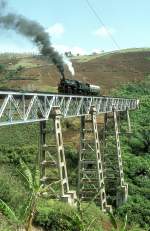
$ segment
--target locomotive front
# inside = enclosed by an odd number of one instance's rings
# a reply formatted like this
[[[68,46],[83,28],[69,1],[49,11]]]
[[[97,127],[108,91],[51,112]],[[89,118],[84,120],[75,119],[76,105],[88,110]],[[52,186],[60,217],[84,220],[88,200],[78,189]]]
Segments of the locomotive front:
[[[90,91],[91,95],[100,96],[101,91],[100,86],[95,85],[91,85],[90,83],[89,87],[90,85]]]
[[[58,91],[59,93],[68,94],[79,95],[96,96],[100,96],[100,87],[96,85],[92,85],[88,83],[84,83],[80,81],[76,80],[69,79],[65,79],[65,78],[63,75],[58,85]]]

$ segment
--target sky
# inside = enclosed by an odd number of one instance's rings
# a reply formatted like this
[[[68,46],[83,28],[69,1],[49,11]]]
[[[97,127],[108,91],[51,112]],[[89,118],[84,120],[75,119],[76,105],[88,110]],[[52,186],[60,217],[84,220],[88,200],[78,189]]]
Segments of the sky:
[[[89,54],[93,52],[111,51],[120,49],[146,47],[150,47],[150,0],[13,0],[8,0],[8,11],[21,14],[30,19],[40,23],[50,35],[52,45],[61,53],[66,51],[70,51],[75,54]],[[0,29],[0,52],[36,52],[36,47],[27,39],[19,35],[12,31],[8,31]],[[97,17],[93,12],[86,1],[89,1],[90,5],[96,11]]]

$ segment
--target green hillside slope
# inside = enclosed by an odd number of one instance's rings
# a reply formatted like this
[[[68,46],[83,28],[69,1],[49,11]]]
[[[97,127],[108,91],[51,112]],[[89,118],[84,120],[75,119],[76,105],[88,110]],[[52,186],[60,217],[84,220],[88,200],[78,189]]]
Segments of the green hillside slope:
[[[149,230],[150,224],[150,150],[150,118],[149,114],[150,108],[150,82],[148,64],[150,55],[149,51],[136,51],[128,52],[129,51],[118,54],[106,54],[107,58],[103,56],[90,59],[83,61],[81,57],[73,61],[76,69],[79,68],[80,72],[84,72],[86,66],[86,76],[94,76],[94,81],[98,81],[93,72],[87,72],[91,69],[88,66],[89,62],[96,74],[103,68],[99,68],[101,59],[101,66],[103,57],[103,67],[108,67],[108,63],[112,60],[114,65],[118,65],[117,60],[129,59],[130,61],[127,66],[129,68],[132,61],[140,73],[139,77],[140,81],[136,82],[139,79],[129,78],[131,73],[129,70],[126,72],[120,71],[122,69],[117,69],[118,76],[120,75],[119,79],[123,78],[121,83],[129,83],[116,90],[111,91],[111,95],[126,97],[132,97],[140,99],[140,109],[131,113],[132,130],[133,132],[130,137],[124,136],[121,137],[121,143],[123,158],[125,177],[129,185],[129,198],[127,203],[118,209],[114,210],[114,218],[103,214],[94,204],[88,205],[81,204],[79,210],[65,206],[61,203],[55,203],[50,200],[40,200],[38,201],[34,225],[43,227],[46,230],[59,231],[83,231],[87,230],[92,231],[111,231],[115,230],[120,231],[126,230],[135,231],[145,231]],[[20,158],[28,165],[33,175],[38,150],[39,130],[39,124],[30,124],[28,125],[17,125],[9,127],[1,127],[0,132],[0,199],[4,201],[14,212],[19,221],[17,222],[10,218],[2,206],[0,206],[0,231],[17,231],[17,226],[24,224],[24,215],[31,198],[31,192],[19,171],[19,162]],[[76,181],[76,171],[78,163],[77,156],[77,151],[74,145],[75,141],[79,143],[79,137],[74,134],[72,143],[65,147],[68,170],[70,175],[71,189]],[[65,139],[70,133],[69,140],[74,129],[79,134],[78,123],[70,121],[63,122],[63,130]],[[111,89],[118,87],[118,80],[114,78],[114,82],[109,86],[110,82],[104,82],[107,90]],[[5,56],[5,63],[1,64],[1,78],[5,72],[4,67],[18,64],[9,64]],[[40,60],[33,57],[29,60],[29,65],[33,65],[31,60],[37,60],[34,63],[41,65],[41,62],[45,63],[45,60]],[[109,74],[113,79],[112,71],[102,72]],[[39,89],[43,89],[42,80],[39,84]],[[122,125],[125,130],[126,123],[123,121]],[[126,229],[121,228],[127,223]],[[82,77],[77,70],[78,77]],[[11,80],[4,80],[11,84]],[[139,60],[138,66],[135,60]],[[25,63],[25,65],[28,65],[27,59]],[[13,80],[15,83],[19,80]],[[34,66],[33,69],[39,68]],[[68,77],[68,72],[65,73]],[[50,69],[50,65],[47,67]],[[35,230],[40,231],[40,229]]]
[[[65,74],[67,78],[73,78],[86,82],[99,85],[101,86],[103,94],[108,94],[112,88],[119,87],[121,84],[143,80],[144,76],[150,73],[150,49],[139,49],[135,50],[131,49],[132,50],[123,50],[119,52],[110,53],[106,53],[99,55],[78,56],[72,58],[73,65],[75,69],[75,75],[76,76],[72,77],[68,71],[67,66],[65,69]],[[10,55],[0,55],[0,87],[7,88],[19,89],[32,90],[53,91],[57,91],[57,85],[60,79],[60,75],[54,66],[39,56],[15,55],[8,54]]]

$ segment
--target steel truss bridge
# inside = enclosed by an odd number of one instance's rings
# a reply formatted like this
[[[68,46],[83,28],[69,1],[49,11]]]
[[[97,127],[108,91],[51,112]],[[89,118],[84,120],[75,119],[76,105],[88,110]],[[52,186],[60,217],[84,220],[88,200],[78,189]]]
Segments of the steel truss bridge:
[[[120,132],[118,124],[118,118],[119,114],[125,112],[128,124],[129,132],[131,132],[131,128],[129,115],[129,111],[137,109],[139,105],[139,100],[135,99],[108,97],[79,96],[67,95],[22,92],[4,91],[0,91],[0,126],[36,122],[40,122],[40,154],[39,161],[41,172],[41,182],[44,186],[49,180],[51,184],[54,177],[47,176],[46,169],[55,167],[58,171],[58,179],[60,183],[60,198],[64,201],[73,204],[75,203],[77,197],[83,200],[88,201],[95,197],[95,203],[99,205],[103,211],[111,210],[111,201],[115,201],[115,205],[119,206],[127,200],[128,190],[128,185],[124,182],[124,178],[121,151],[119,136]],[[61,127],[61,117],[65,118],[76,117],[81,117],[80,130],[80,149],[79,154],[78,177],[77,196],[75,191],[71,191],[69,187],[66,162],[65,157],[65,152],[63,142],[63,137]],[[110,153],[107,143],[107,136],[111,119],[113,122],[114,128],[113,132],[116,146],[114,154]],[[55,132],[55,145],[48,144],[47,134],[49,133],[47,122],[52,118]],[[103,115],[104,120],[103,125],[103,135],[100,135],[97,118],[100,114]],[[56,154],[55,156],[51,155],[54,153],[54,145]]]
[[[0,91],[0,126],[5,125],[34,122],[48,120],[54,106],[55,107],[60,107],[61,113],[64,118],[82,116],[89,115],[91,106],[95,106],[96,110],[96,114],[108,113],[112,112],[115,107],[116,111],[134,110],[138,107],[139,101],[135,99],[114,98],[110,97],[100,97],[78,96],[67,95],[47,94],[27,93]]]

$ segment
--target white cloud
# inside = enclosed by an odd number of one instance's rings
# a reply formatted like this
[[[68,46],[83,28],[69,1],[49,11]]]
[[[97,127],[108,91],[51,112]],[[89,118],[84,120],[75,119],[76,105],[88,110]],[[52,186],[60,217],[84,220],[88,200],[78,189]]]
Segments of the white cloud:
[[[52,26],[49,27],[49,29],[48,27],[46,31],[52,36],[60,37],[63,33],[64,34],[65,29],[64,28],[63,24],[59,23],[57,23]]]
[[[8,43],[10,44],[6,44],[2,43],[4,44],[0,44],[0,53],[10,52],[11,53],[36,53],[38,54],[39,52],[37,48],[37,47],[31,45],[27,45],[26,47],[19,44],[13,43],[14,44]],[[77,55],[78,54],[83,55],[87,54],[87,51],[84,49],[80,47],[76,46],[68,46],[61,44],[52,44],[52,46],[61,54],[65,54],[63,53],[71,51],[73,55]]]
[[[72,47],[71,46],[71,50],[72,54],[77,55],[77,54],[84,55],[87,53],[86,50],[80,47],[76,46]]]
[[[103,50],[99,48],[94,48],[93,50],[92,48],[92,53],[99,53],[97,54],[103,53]]]
[[[71,51],[71,52],[73,55],[77,55],[78,54],[83,55],[87,54],[86,50],[80,47],[76,46],[71,47],[59,44],[54,44],[56,45],[53,45],[56,50],[60,53],[63,53]]]
[[[116,31],[112,28],[106,28],[103,26],[99,28],[93,32],[94,35],[100,37],[107,37],[111,35],[109,34],[114,34],[115,32]]]
[[[61,44],[53,44],[53,47],[60,53],[62,53],[70,51],[69,47]]]
[[[36,47],[31,47],[33,46],[28,47],[24,47],[18,44],[14,44],[16,43],[12,44],[0,44],[0,53],[8,53],[6,52],[11,53],[31,53],[38,54],[38,51]]]

